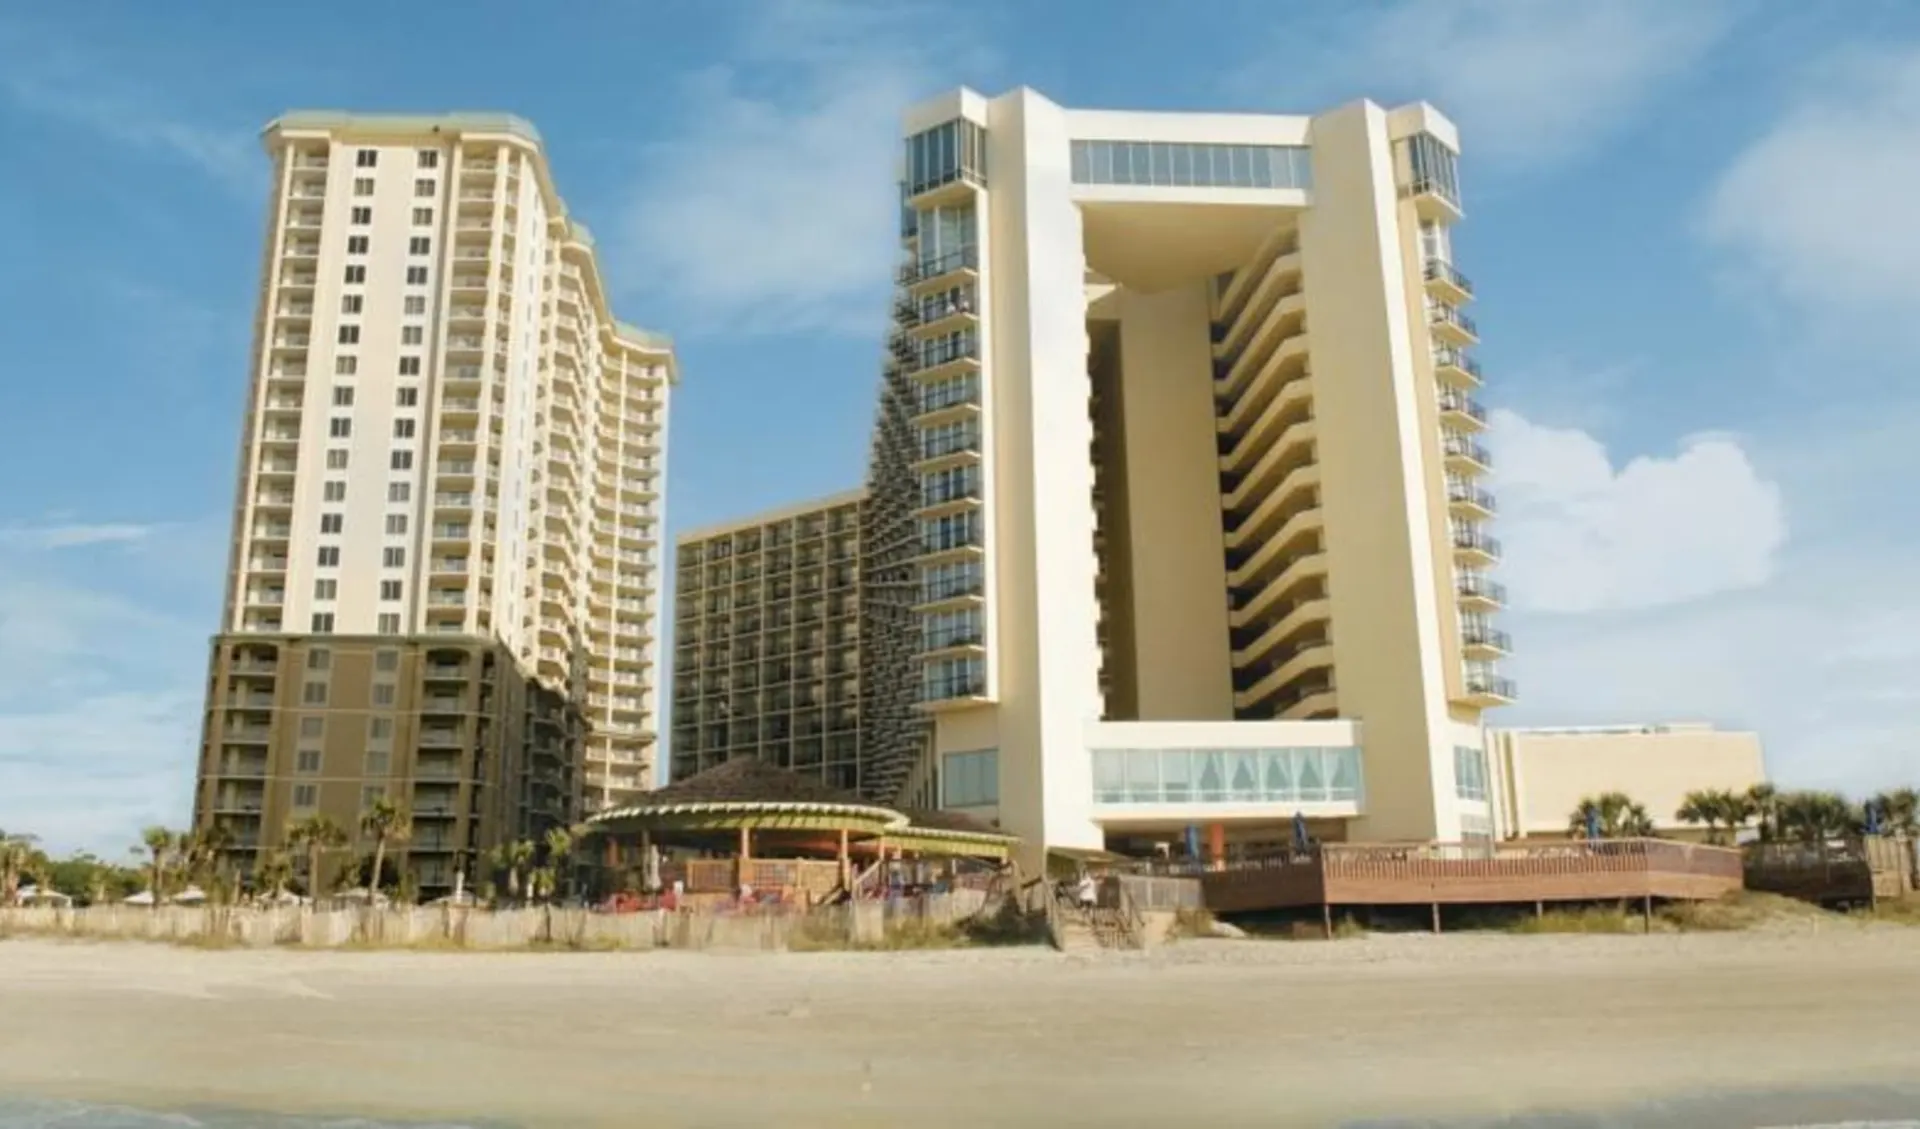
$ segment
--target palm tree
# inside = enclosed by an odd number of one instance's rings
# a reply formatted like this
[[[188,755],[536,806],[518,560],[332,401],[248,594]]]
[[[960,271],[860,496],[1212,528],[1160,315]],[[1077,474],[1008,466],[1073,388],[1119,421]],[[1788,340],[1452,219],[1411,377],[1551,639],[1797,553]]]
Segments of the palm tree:
[[[368,881],[369,905],[373,903],[380,884],[388,842],[405,842],[410,838],[412,831],[412,816],[407,806],[384,796],[377,800],[361,815],[360,829],[363,834],[373,837],[375,843],[371,874]]]
[[[1748,795],[1720,789],[1710,789],[1687,793],[1681,806],[1675,813],[1675,818],[1685,823],[1705,826],[1707,843],[1723,845],[1731,843],[1737,830],[1753,817],[1755,805]]]
[[[1860,810],[1842,795],[1833,792],[1813,791],[1798,791],[1775,796],[1777,829],[1781,835],[1790,835],[1804,844],[1815,845],[1853,834],[1861,824]]]
[[[508,887],[510,897],[518,899],[521,893],[521,874],[528,869],[534,858],[536,849],[534,844],[527,840],[519,840],[507,845],[504,849],[504,858],[508,872]]]
[[[1619,791],[1584,797],[1569,816],[1569,832],[1576,836],[1586,836],[1590,825],[1596,825],[1600,838],[1647,837],[1654,835],[1654,824],[1645,807]]]
[[[254,879],[256,893],[265,892],[270,893],[276,902],[281,899],[293,873],[292,860],[286,849],[276,847],[268,850],[255,868]]]
[[[9,904],[15,895],[33,852],[34,836],[25,834],[10,834],[0,831],[0,905]]]
[[[149,885],[153,907],[157,908],[163,900],[168,865],[179,844],[179,835],[164,827],[156,825],[143,829],[141,839],[151,859]]]
[[[570,888],[572,883],[572,855],[575,844],[575,834],[568,828],[555,827],[548,830],[545,837],[546,857],[546,867],[555,876],[550,885],[557,888],[559,878],[564,877]],[[548,894],[552,895],[554,889],[550,888]]]
[[[1779,834],[1778,790],[1772,783],[1761,782],[1750,786],[1746,793],[1746,798],[1757,823],[1758,838],[1764,842],[1773,840]]]
[[[287,832],[288,847],[305,850],[307,862],[306,871],[307,897],[317,900],[320,895],[320,869],[323,853],[346,845],[348,838],[345,831],[327,815],[315,813],[290,825]]]
[[[184,840],[182,847],[186,867],[192,880],[202,885],[210,897],[218,899],[226,887],[225,875],[227,854],[232,848],[235,840],[231,829],[223,824],[214,823],[200,829]]]
[[[1871,802],[1877,806],[1881,815],[1882,829],[1885,833],[1913,838],[1920,832],[1920,791],[1910,787],[1903,787],[1877,793]]]

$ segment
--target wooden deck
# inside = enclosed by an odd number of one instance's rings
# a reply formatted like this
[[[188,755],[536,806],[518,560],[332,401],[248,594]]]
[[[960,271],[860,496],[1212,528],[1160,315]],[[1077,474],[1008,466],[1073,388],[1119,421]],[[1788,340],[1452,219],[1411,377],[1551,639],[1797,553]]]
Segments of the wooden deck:
[[[1708,900],[1742,888],[1742,857],[1736,850],[1661,840],[1629,840],[1524,844],[1333,844],[1236,860],[1198,870],[1207,908],[1222,913],[1320,906],[1496,904],[1622,900]]]
[[[1825,905],[1874,905],[1882,901],[1910,897],[1914,888],[1913,845],[1903,838],[1875,836],[1819,844],[1765,843],[1748,846],[1746,856],[1746,880],[1748,887]]]

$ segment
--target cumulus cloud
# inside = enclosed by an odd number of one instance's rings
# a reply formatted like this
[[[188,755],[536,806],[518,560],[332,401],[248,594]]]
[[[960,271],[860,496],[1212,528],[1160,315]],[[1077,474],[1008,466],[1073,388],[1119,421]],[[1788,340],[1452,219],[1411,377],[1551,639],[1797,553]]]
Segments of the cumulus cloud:
[[[1825,312],[1867,315],[1920,308],[1920,228],[1912,223],[1912,185],[1920,182],[1920,48],[1901,51],[1849,52],[1816,66],[1795,105],[1731,162],[1707,198],[1699,222],[1703,238],[1727,257],[1732,273],[1753,287]]]
[[[1277,68],[1270,49],[1238,75],[1235,85],[1249,92],[1308,85],[1321,99],[1429,100],[1460,124],[1473,157],[1510,165],[1544,165],[1591,150],[1623,129],[1726,32],[1732,23],[1732,7],[1717,0],[1599,0],[1587,3],[1532,0],[1403,0],[1383,7],[1353,5],[1328,35],[1287,36],[1285,56],[1294,66]]]
[[[1539,426],[1511,411],[1495,412],[1489,443],[1498,458],[1503,538],[1512,590],[1525,608],[1558,612],[1588,612],[1655,607],[1763,584],[1773,573],[1788,530],[1779,487],[1761,477],[1737,438],[1712,433],[1687,437],[1672,456],[1639,456],[1617,467],[1602,444],[1584,431]]]
[[[874,333],[880,324],[896,245],[899,115],[904,106],[956,83],[966,65],[982,59],[942,11],[911,2],[886,7],[831,0],[767,0],[753,6],[733,64],[702,71],[690,80],[687,103],[699,107],[670,139],[651,148],[623,222],[620,277],[670,306],[675,322],[693,331]]]

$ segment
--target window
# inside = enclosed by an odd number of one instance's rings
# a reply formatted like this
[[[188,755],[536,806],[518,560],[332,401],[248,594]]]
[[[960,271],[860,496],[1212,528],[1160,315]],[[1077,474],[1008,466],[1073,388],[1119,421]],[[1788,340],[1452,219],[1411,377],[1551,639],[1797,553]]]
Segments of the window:
[[[427,268],[423,266],[409,266],[406,272],[406,284],[411,285],[425,285],[428,280]]]
[[[332,470],[343,470],[347,468],[349,459],[349,452],[344,449],[334,449],[326,452],[326,468]]]
[[[424,328],[419,326],[404,326],[402,330],[401,344],[417,346],[423,344],[424,334]]]
[[[347,417],[336,417],[329,420],[329,433],[331,438],[346,438],[351,436],[351,419]]]
[[[943,759],[941,777],[942,807],[987,806],[997,804],[998,769],[997,764],[997,749],[947,754]]]
[[[414,186],[415,197],[431,197],[435,195],[435,180],[428,178],[415,179]]]
[[[330,578],[323,578],[315,580],[314,599],[318,601],[331,601],[337,599],[337,580]]]
[[[342,480],[334,480],[323,483],[323,502],[340,502],[344,500],[346,489],[346,483]]]
[[[356,226],[366,226],[371,224],[372,214],[372,208],[363,206],[356,206],[351,209],[350,222]]]
[[[414,356],[410,357],[400,357],[398,367],[398,376],[419,376],[421,371],[421,358]]]
[[[355,178],[353,185],[353,195],[357,197],[371,197],[374,193],[374,180],[370,177]]]
[[[369,720],[368,735],[370,740],[377,741],[391,740],[394,724],[393,719],[385,717],[376,717]],[[391,660],[395,669],[398,664],[398,653],[390,651],[382,651],[377,654],[376,659],[387,658]]]
[[[1307,189],[1311,187],[1310,151],[1306,146],[1254,145],[1100,140],[1072,142],[1070,152],[1070,179],[1077,184],[1111,184],[1144,186]]]
[[[389,484],[388,493],[388,502],[403,503],[410,501],[410,482],[394,482]]]
[[[337,341],[341,344],[358,344],[360,328],[356,325],[343,325],[338,328]]]
[[[361,807],[363,811],[372,807],[386,797],[386,785],[365,785],[362,790]]]
[[[396,390],[396,406],[404,408],[417,407],[418,398],[418,389],[409,387]]]
[[[431,237],[417,237],[409,238],[409,254],[417,256],[431,254]]]
[[[388,547],[383,550],[383,567],[394,568],[404,567],[406,552],[405,547]]]
[[[366,266],[357,264],[346,266],[344,274],[344,282],[349,285],[364,284],[366,279]]]
[[[334,387],[332,396],[334,407],[352,407],[354,399],[354,390],[351,386]]]
[[[303,738],[317,738],[323,735],[325,722],[324,718],[316,716],[302,717],[299,724],[299,735]]]
[[[403,535],[407,532],[408,522],[408,514],[390,514],[386,516],[385,525],[385,532],[389,535]]]
[[[383,635],[398,635],[401,629],[401,617],[396,613],[380,613],[377,617],[377,633]],[[393,687],[384,684],[373,687],[375,704],[391,704]]]
[[[357,357],[352,355],[340,355],[335,358],[335,375],[351,376],[357,374]]]
[[[328,698],[328,683],[324,681],[308,681],[303,686],[302,702],[306,705],[326,705]]]
[[[321,514],[320,525],[320,533],[325,534],[339,534],[343,532],[344,516],[338,513]]]
[[[313,613],[311,620],[311,632],[315,634],[328,634],[332,632],[334,624],[334,615],[330,613]]]
[[[1484,749],[1457,745],[1454,749],[1454,762],[1456,793],[1457,798],[1470,801],[1485,802],[1489,799],[1487,764]]]
[[[394,470],[411,470],[413,465],[413,452],[406,450],[394,450],[390,456],[390,468]]]
[[[396,419],[393,426],[393,434],[395,439],[409,439],[415,437],[416,422],[412,419]]]
[[[296,752],[296,773],[303,775],[314,775],[320,773],[321,763],[321,751],[316,749],[301,749]]]
[[[369,750],[365,753],[364,768],[364,775],[371,777],[387,776],[390,772],[391,754],[389,750]]]
[[[439,150],[417,150],[417,167],[421,169],[433,169],[438,167],[439,159]]]
[[[364,300],[363,294],[347,294],[342,296],[341,309],[342,315],[350,316],[362,313]]]
[[[317,785],[311,784],[297,784],[292,787],[292,806],[296,809],[311,809],[317,805]]]
[[[372,168],[376,166],[378,153],[373,149],[359,149],[356,155],[356,168]]]
[[[413,295],[404,298],[404,314],[408,316],[425,316],[425,296]]]
[[[392,602],[402,600],[403,582],[399,580],[382,580],[380,583],[379,594],[380,601]],[[393,652],[382,652],[384,656]]]
[[[340,562],[340,549],[336,546],[321,546],[317,552],[317,563],[319,567],[337,567]]]
[[[425,226],[433,224],[434,210],[429,207],[415,207],[412,212],[412,223],[419,226]]]
[[[370,237],[362,235],[356,235],[348,237],[347,248],[347,254],[368,254],[370,246]]]
[[[307,668],[316,671],[330,669],[330,651],[323,648],[314,648],[308,651],[307,660]]]

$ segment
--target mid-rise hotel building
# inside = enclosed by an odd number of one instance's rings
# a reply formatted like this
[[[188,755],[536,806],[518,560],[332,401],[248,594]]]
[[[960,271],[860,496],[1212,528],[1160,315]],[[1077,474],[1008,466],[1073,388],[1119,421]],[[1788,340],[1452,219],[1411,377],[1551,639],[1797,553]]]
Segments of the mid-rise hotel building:
[[[319,811],[350,830],[373,797],[392,795],[412,808],[415,834],[398,859],[428,889],[448,885],[475,853],[503,840],[532,837],[650,786],[658,700],[659,565],[668,393],[677,376],[670,342],[614,319],[589,233],[565,211],[538,135],[524,120],[498,115],[404,116],[296,112],[271,122],[264,135],[273,177],[222,623],[213,644],[195,822],[226,826],[246,866],[256,850],[283,842],[288,822]]]
[[[1461,219],[1458,133],[1432,106],[1353,103],[1316,116],[1075,111],[1022,88],[992,99],[961,89],[907,112],[897,293],[868,486],[868,619],[902,616],[911,644],[903,661],[877,666],[864,689],[869,711],[913,720],[867,742],[866,757],[899,780],[904,797],[992,817],[1035,847],[1102,848],[1204,835],[1212,847],[1284,839],[1297,812],[1324,838],[1450,840],[1493,833],[1481,714],[1516,694],[1498,665],[1511,646],[1493,620],[1503,601],[1493,519],[1471,287],[1452,253],[1452,226]]]

